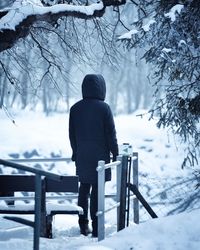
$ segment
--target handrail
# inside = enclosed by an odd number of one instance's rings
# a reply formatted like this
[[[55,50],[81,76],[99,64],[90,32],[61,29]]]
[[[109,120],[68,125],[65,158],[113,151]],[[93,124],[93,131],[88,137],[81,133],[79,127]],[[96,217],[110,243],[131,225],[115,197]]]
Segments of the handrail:
[[[62,179],[62,176],[60,176],[56,174],[52,173],[39,169],[33,168],[35,167],[30,167],[15,163],[10,161],[5,161],[7,160],[0,159],[0,165],[4,165],[5,166],[14,168],[25,171],[29,172],[43,176],[45,176],[51,179],[59,181]]]
[[[115,203],[113,206],[112,206],[104,210],[104,214],[105,213],[106,213],[113,210],[115,208],[119,207],[120,206],[120,202]],[[136,196],[137,195],[130,195],[130,199],[134,199]],[[101,215],[103,212],[103,211],[99,211],[98,213],[97,211],[97,216]]]
[[[70,162],[71,160],[71,158],[70,157],[64,158],[59,157],[56,157],[52,158],[34,158],[26,159],[28,158],[24,159],[8,159],[5,161],[18,162],[63,162],[61,161]]]
[[[4,197],[0,197],[0,202],[1,200],[5,201],[9,201],[12,200],[16,201],[18,200],[22,201],[26,201],[35,199],[35,196],[21,196],[17,197],[9,196],[2,196]],[[66,195],[60,195],[50,196],[46,196],[46,200],[59,200],[74,199],[78,197],[78,194],[68,194]],[[105,194],[105,198],[116,198],[116,194]]]
[[[98,216],[104,214],[102,213],[106,213],[114,209],[115,208],[119,207],[120,206],[120,202],[117,202],[116,204],[109,208],[103,211],[99,211],[95,214]]]
[[[106,169],[112,168],[119,165],[120,163],[121,165],[121,161],[118,160],[110,163],[105,164],[105,162],[103,161],[99,161],[98,163],[98,167],[96,169],[97,173],[98,172],[103,169],[105,170]]]

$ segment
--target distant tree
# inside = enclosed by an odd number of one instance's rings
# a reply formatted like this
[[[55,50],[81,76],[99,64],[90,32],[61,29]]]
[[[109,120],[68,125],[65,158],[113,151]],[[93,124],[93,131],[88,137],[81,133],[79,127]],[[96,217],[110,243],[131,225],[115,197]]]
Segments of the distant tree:
[[[48,100],[55,98],[55,88],[57,91],[57,100],[61,98],[66,100],[67,109],[69,109],[69,101],[72,82],[70,82],[70,65],[75,65],[84,64],[93,66],[95,62],[100,65],[99,69],[105,68],[111,66],[108,76],[111,80],[110,91],[110,100],[114,113],[117,113],[118,97],[122,96],[124,103],[121,111],[130,113],[137,109],[141,104],[143,99],[148,103],[148,98],[144,98],[146,91],[145,87],[147,80],[143,77],[145,69],[142,73],[139,68],[141,64],[139,60],[136,62],[134,54],[129,56],[131,58],[132,64],[127,61],[125,55],[118,57],[118,50],[116,42],[116,37],[125,25],[125,23],[132,23],[133,12],[137,15],[137,4],[128,4],[120,9],[119,6],[125,4],[125,1],[111,0],[106,0],[101,2],[95,3],[82,0],[78,1],[60,0],[41,0],[20,1],[10,0],[9,2],[3,1],[0,6],[2,9],[0,13],[0,67],[5,78],[5,84],[9,86],[13,86],[12,91],[3,99],[5,104],[7,99],[16,96],[16,90],[22,96],[19,98],[11,98],[15,101],[21,99],[23,109],[33,98],[33,94],[42,101],[43,110],[47,113],[55,109],[51,106],[56,103]],[[9,18],[13,14],[19,18],[15,18],[11,23],[8,22]],[[8,57],[11,62],[9,65],[5,64]],[[123,12],[126,16],[126,21],[122,20]],[[111,68],[115,68],[115,75],[113,75]],[[55,7],[61,7],[57,13]],[[8,92],[2,91],[2,95],[6,95]],[[105,9],[112,5],[114,8]],[[36,7],[36,11],[30,11]]]
[[[200,153],[200,133],[199,129],[200,109],[200,9],[199,0],[161,0],[157,1],[153,0],[104,0],[98,2],[79,0],[17,0],[10,0],[8,9],[5,0],[0,14],[0,71],[11,85],[20,91],[19,73],[27,70],[30,80],[33,75],[37,86],[42,86],[44,80],[48,79],[54,87],[59,87],[56,80],[57,74],[62,84],[68,77],[68,68],[64,65],[69,59],[78,64],[83,57],[86,63],[94,59],[99,61],[99,54],[106,65],[115,58],[116,52],[115,40],[118,33],[120,42],[124,42],[125,48],[140,48],[144,51],[143,58],[152,65],[149,77],[155,87],[155,105],[150,111],[152,118],[155,113],[159,116],[158,126],[171,128],[174,133],[179,135],[188,146],[188,153],[182,165],[189,163],[193,165],[197,164]],[[106,21],[105,16],[110,5],[116,14],[116,19]],[[27,54],[23,51],[33,51],[33,66],[27,61]],[[2,96],[8,84],[1,88],[1,106],[2,104]],[[127,106],[128,110],[133,110],[130,102]],[[131,98],[127,87],[127,99]],[[90,56],[96,51],[96,58]],[[115,87],[120,90],[118,82]],[[126,31],[122,36],[122,28]],[[13,14],[19,19],[13,19]],[[38,64],[43,64],[39,69]],[[50,91],[45,91],[45,95]]]
[[[16,95],[16,91],[20,94],[22,108],[25,108],[33,97],[42,100],[43,110],[48,113],[58,107],[59,100],[62,99],[66,101],[66,108],[69,109],[70,87],[71,84],[70,73],[72,62],[74,65],[85,64],[89,64],[93,61],[108,63],[114,60],[115,56],[114,36],[112,31],[114,28],[104,20],[98,20],[105,12],[105,8],[110,5],[117,6],[124,3],[117,0],[108,0],[98,3],[88,3],[88,1],[44,0],[17,0],[19,1],[11,0],[7,2],[3,0],[0,4],[0,71],[2,76],[3,85],[0,90],[0,102],[1,108],[13,97]],[[12,98],[13,102],[20,98]],[[11,90],[6,91],[8,85]]]

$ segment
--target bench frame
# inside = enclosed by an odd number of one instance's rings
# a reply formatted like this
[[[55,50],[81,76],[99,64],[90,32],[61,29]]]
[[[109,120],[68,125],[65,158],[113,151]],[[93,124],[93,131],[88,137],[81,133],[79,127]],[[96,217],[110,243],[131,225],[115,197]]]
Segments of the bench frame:
[[[82,208],[78,207],[72,210],[67,210],[52,209],[48,213],[47,210],[46,193],[50,192],[51,193],[57,193],[62,192],[71,194],[78,193],[78,176],[62,176],[61,181],[52,180],[47,177],[42,178],[41,203],[41,212],[40,236],[43,237],[52,238],[52,226],[53,216],[57,214],[77,214],[77,215],[82,213]],[[0,207],[0,214],[35,214],[35,208],[29,210],[17,209],[17,205],[13,210],[15,199],[14,192],[35,192],[36,176],[32,175],[0,175],[0,196],[6,196],[5,200],[8,206],[4,209]],[[28,225],[34,227],[34,222],[29,221],[18,217],[13,217],[5,216],[5,218]],[[17,197],[17,201],[21,198]],[[10,201],[7,200],[10,199]]]

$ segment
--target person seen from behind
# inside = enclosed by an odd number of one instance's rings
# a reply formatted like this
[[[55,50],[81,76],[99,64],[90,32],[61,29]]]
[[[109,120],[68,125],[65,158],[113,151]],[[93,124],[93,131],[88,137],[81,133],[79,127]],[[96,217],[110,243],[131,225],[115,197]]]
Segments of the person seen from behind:
[[[78,200],[78,205],[83,208],[83,215],[79,215],[79,221],[80,233],[86,236],[90,233],[88,214],[88,208],[90,211],[90,217],[92,221],[92,237],[98,237],[98,220],[96,214],[98,207],[98,180],[96,168],[99,160],[104,160],[106,164],[110,162],[110,152],[113,156],[113,161],[115,161],[118,154],[118,147],[114,119],[110,108],[108,104],[104,102],[106,94],[106,86],[105,81],[102,75],[93,74],[89,74],[84,77],[82,84],[82,99],[73,105],[70,110],[69,121],[69,137],[72,150],[72,160],[75,161],[76,169],[76,173],[79,177],[80,182]],[[111,181],[111,169],[105,169],[105,181]],[[89,197],[90,199],[90,207],[89,204]]]

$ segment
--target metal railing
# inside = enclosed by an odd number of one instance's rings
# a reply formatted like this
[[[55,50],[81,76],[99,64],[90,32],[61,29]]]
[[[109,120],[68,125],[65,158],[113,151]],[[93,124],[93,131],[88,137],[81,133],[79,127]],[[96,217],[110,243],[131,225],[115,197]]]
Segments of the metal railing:
[[[10,161],[18,163],[29,163],[44,162],[63,162],[61,161],[67,162],[71,162],[71,158],[67,157],[69,158],[53,157],[55,158],[33,158],[17,159],[7,159],[7,161]]]
[[[98,219],[98,241],[103,240],[105,237],[105,213],[117,207],[118,208],[120,204],[120,186],[121,166],[121,157],[119,157],[118,156],[117,161],[111,163],[105,164],[105,161],[100,161],[99,160],[97,169],[98,173],[98,209],[97,213]],[[105,170],[109,168],[114,168],[112,167],[117,167],[117,172],[116,170],[117,175],[116,177],[117,187],[116,200],[116,204],[112,207],[106,210],[105,209]],[[117,221],[119,217],[117,214]]]
[[[97,213],[98,219],[98,241],[104,240],[105,236],[105,215],[107,212],[117,208],[117,232],[125,227],[125,222],[127,219],[127,225],[128,227],[130,204],[130,200],[133,199],[133,220],[135,223],[139,223],[139,205],[138,198],[134,195],[130,193],[129,186],[131,175],[131,169],[133,170],[132,175],[133,182],[136,187],[138,187],[138,152],[133,152],[132,156],[118,156],[117,161],[107,164],[103,161],[99,161],[97,169],[98,173],[98,209]],[[116,192],[115,197],[116,203],[112,207],[105,209],[105,170],[109,168],[114,168],[112,167],[116,167]],[[128,166],[129,162],[131,164]]]
[[[33,173],[35,174],[35,206],[34,225],[34,229],[33,248],[35,250],[39,250],[40,228],[41,226],[40,220],[41,218],[41,207],[42,187],[42,176],[48,177],[48,178],[56,181],[60,181],[62,178],[62,177],[56,174],[55,174],[31,167],[26,166],[13,162],[0,159],[0,165],[1,165],[17,169]]]

